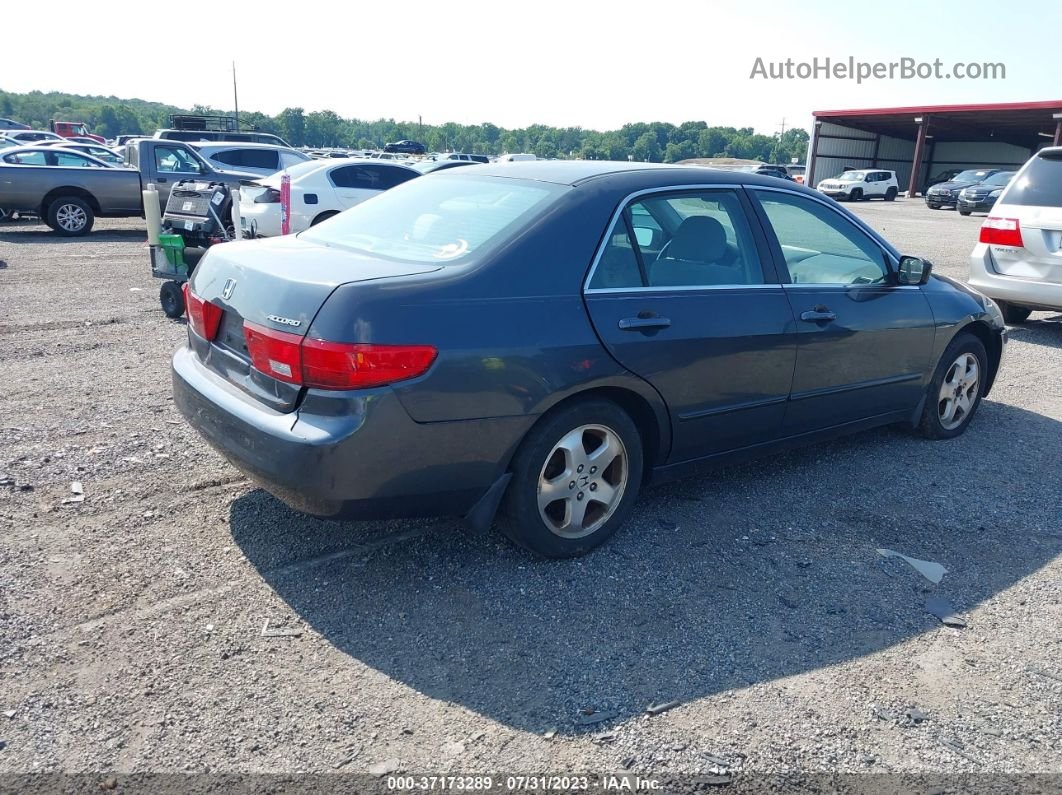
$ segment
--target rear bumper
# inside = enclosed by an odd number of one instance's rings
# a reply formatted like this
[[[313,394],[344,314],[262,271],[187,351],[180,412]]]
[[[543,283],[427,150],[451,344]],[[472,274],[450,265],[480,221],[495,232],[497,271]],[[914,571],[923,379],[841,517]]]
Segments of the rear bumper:
[[[535,417],[511,417],[455,422],[415,423],[389,388],[353,393],[346,399],[327,398],[331,411],[312,415],[305,407],[314,403],[312,390],[296,413],[282,414],[261,406],[203,365],[191,350],[184,346],[173,355],[172,372],[175,404],[192,426],[229,461],[294,509],[321,517],[361,519],[465,514],[506,469],[511,453]]]
[[[993,299],[1013,303],[1030,308],[1050,311],[1062,310],[1062,283],[1050,282],[1001,275],[994,270],[990,246],[979,242],[971,255],[971,270],[969,284],[977,290]]]

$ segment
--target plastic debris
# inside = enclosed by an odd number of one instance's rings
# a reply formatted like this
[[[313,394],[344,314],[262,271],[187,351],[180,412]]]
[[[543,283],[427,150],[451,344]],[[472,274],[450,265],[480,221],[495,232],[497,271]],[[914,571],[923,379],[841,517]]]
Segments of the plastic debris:
[[[913,558],[890,549],[877,549],[876,551],[882,556],[888,558],[899,558],[906,562],[928,580],[934,584],[939,584],[947,570],[940,563]]]
[[[274,628],[270,628],[268,619],[264,622],[261,634],[264,637],[300,637],[302,633],[302,629]]]
[[[604,711],[600,712],[583,713],[578,716],[576,720],[577,725],[583,726],[596,724],[610,720],[618,716],[618,712],[614,711]]]
[[[954,609],[949,602],[940,597],[932,596],[927,599],[925,605],[926,611],[938,618],[944,625],[955,628],[964,628],[967,626],[966,622],[955,613]]]
[[[677,707],[681,705],[678,700],[673,700],[647,707],[646,712],[648,715],[653,716],[658,715]]]
[[[391,758],[371,765],[368,769],[369,774],[377,778],[380,778],[398,770],[400,766],[398,758]]]

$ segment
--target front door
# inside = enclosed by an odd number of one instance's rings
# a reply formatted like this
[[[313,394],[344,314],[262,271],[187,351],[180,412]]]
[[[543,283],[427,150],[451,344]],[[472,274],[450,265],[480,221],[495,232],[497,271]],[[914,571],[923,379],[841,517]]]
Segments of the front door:
[[[193,180],[198,179],[202,176],[201,165],[187,150],[180,146],[157,144],[154,148],[155,170],[156,174],[154,179],[162,210],[165,210],[173,185],[182,180]]]
[[[920,287],[897,285],[889,267],[889,254],[867,233],[827,201],[787,191],[754,188],[750,190],[762,208],[772,247],[788,273],[785,288],[797,321],[797,359],[789,407],[785,416],[784,435],[790,436],[900,411],[912,411],[920,400],[931,365],[935,325],[930,306]]]
[[[765,240],[750,220],[751,204],[740,190],[701,189],[653,194],[639,198],[621,211],[595,264],[584,297],[599,337],[619,364],[653,384],[669,408],[674,441],[669,461],[683,461],[772,440],[780,433],[795,361],[794,319],[783,288],[777,281]]]

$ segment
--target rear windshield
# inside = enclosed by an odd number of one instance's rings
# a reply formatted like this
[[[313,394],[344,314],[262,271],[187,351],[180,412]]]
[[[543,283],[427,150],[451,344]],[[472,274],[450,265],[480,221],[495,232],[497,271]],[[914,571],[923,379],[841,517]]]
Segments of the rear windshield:
[[[1049,155],[1039,155],[1032,160],[1021,176],[1011,181],[1002,202],[1013,205],[1062,207],[1062,153]]]
[[[504,178],[453,176],[445,173],[416,179],[384,192],[299,235],[309,241],[360,251],[376,256],[408,262],[446,264],[465,260],[476,252],[508,238],[541,212],[567,188],[561,185]]]

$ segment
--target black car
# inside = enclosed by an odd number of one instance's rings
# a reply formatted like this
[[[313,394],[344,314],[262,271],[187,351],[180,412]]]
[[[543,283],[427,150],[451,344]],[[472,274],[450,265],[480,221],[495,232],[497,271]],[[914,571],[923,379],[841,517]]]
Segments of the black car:
[[[997,173],[1000,169],[970,169],[958,173],[951,180],[934,185],[925,192],[925,202],[930,209],[939,209],[943,207],[954,207],[958,204],[959,194],[963,189],[982,182]]]
[[[927,180],[923,186],[922,192],[924,195],[927,190],[934,185],[952,180],[956,176],[962,172],[962,169],[950,169],[938,173]]]
[[[425,145],[416,141],[406,140],[399,141],[385,144],[383,151],[391,153],[401,153],[417,155],[424,155],[428,151]]]
[[[907,425],[936,440],[962,434],[995,379],[1006,337],[995,304],[956,281],[930,276],[931,263],[901,254],[861,220],[813,190],[767,177],[691,167],[593,161],[534,161],[464,167],[402,184],[297,235],[211,247],[188,283],[188,341],[173,358],[174,401],[189,422],[232,462],[296,509],[327,517],[389,517],[430,514],[460,515],[484,529],[496,518],[513,541],[546,556],[582,554],[608,538],[628,518],[641,488],[700,467],[885,424]]]
[[[962,189],[958,196],[957,210],[962,215],[969,215],[973,212],[988,212],[994,205],[998,198],[1017,172],[1011,171],[999,171],[981,183]]]
[[[794,181],[785,168],[781,166],[761,165],[751,172],[759,175],[768,176],[790,181]]]

